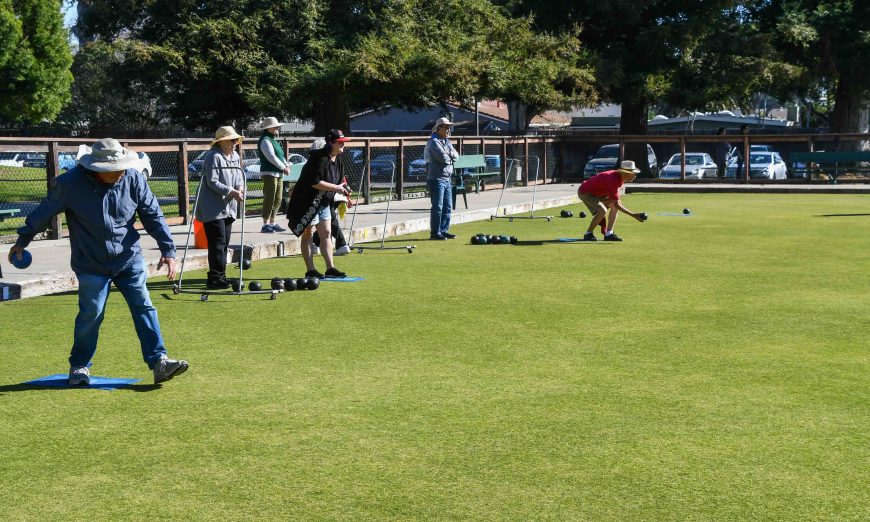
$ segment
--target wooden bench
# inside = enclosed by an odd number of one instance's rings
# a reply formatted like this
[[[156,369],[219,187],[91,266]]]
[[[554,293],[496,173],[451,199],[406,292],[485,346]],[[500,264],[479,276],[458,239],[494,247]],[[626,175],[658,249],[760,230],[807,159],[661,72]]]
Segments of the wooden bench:
[[[15,217],[19,212],[20,214],[20,209],[0,209],[0,222],[4,221],[5,219]]]
[[[870,168],[866,167],[857,167],[853,166],[845,167],[840,167],[840,163],[849,163],[870,162],[870,151],[842,152],[822,152],[798,152],[791,154],[792,174],[796,177],[802,172],[806,178],[811,178],[814,171],[813,165],[834,165],[833,172],[828,169],[825,170],[825,174],[829,175],[832,183],[836,183],[841,171],[847,169],[853,172],[867,173],[870,172]],[[799,163],[803,163],[804,167],[797,167]]]
[[[484,155],[461,155],[453,162],[454,174],[457,179],[457,186],[464,186],[466,181],[475,183],[475,193],[485,190],[485,184],[487,179],[492,178],[500,178],[501,174],[500,169],[492,170],[486,162]]]

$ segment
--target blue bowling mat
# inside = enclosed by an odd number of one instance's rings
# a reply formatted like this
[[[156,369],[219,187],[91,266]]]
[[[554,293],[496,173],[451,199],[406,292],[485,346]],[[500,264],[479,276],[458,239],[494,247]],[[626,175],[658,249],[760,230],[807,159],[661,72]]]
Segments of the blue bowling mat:
[[[70,386],[68,383],[68,374],[55,374],[22,383],[38,386],[62,388],[78,388],[87,389],[114,390],[121,387],[141,381],[143,379],[134,379],[112,378],[95,376],[91,376],[89,386]]]
[[[326,278],[320,279],[320,283],[327,282],[346,282],[346,283],[363,281],[365,279],[362,277],[347,277],[343,278]]]
[[[558,238],[557,241],[562,242],[577,242],[581,241],[581,238]]]

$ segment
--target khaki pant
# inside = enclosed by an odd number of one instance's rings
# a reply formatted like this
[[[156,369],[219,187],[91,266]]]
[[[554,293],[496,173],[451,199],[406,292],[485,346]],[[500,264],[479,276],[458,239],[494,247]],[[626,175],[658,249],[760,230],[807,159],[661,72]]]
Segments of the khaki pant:
[[[262,215],[264,222],[274,221],[281,203],[283,181],[281,177],[277,177],[269,175],[262,175],[263,187],[263,198]]]
[[[606,212],[608,207],[604,202],[607,201],[607,198],[601,198],[590,194],[582,192],[578,194],[579,199],[585,204],[592,214],[596,214],[600,211]]]

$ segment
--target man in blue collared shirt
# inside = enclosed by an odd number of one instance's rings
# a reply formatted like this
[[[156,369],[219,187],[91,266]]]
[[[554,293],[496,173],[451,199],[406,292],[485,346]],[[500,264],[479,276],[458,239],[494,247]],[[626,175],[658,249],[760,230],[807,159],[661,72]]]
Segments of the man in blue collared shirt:
[[[455,235],[449,232],[452,208],[452,196],[451,179],[454,172],[453,164],[459,155],[448,137],[450,128],[453,124],[447,117],[441,117],[436,121],[432,130],[432,134],[424,149],[424,159],[427,164],[427,187],[429,191],[431,204],[430,217],[430,239],[435,240],[454,239]]]
[[[157,240],[161,255],[157,269],[167,266],[170,281],[175,277],[175,247],[157,200],[141,173],[136,168],[138,157],[136,153],[123,148],[114,138],[95,142],[92,152],[81,157],[77,166],[58,178],[48,195],[26,218],[25,225],[17,230],[19,237],[9,253],[10,262],[13,255],[19,256],[36,235],[47,228],[52,217],[64,211],[70,232],[71,266],[79,282],[79,312],[75,320],[74,337],[70,358],[69,385],[90,385],[89,367],[95,352],[111,283],[115,284],[128,303],[139,339],[144,360],[153,371],[155,384],[168,380],[188,370],[188,363],[168,358],[161,333],[156,310],[153,306],[145,283],[147,275],[139,241],[139,234],[134,227],[137,215],[148,233]]]

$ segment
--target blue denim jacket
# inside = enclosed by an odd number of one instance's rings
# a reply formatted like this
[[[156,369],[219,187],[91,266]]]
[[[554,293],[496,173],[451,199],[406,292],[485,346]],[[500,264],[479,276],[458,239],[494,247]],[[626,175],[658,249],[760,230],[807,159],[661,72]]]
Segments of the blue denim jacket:
[[[140,253],[139,232],[133,229],[137,214],[145,229],[157,242],[162,256],[175,257],[175,248],[170,232],[156,198],[142,175],[134,169],[128,169],[118,182],[112,185],[103,184],[89,171],[77,166],[57,178],[56,183],[49,193],[27,217],[23,226],[17,230],[19,236],[15,244],[26,248],[36,234],[47,229],[53,216],[64,211],[70,232],[71,266],[74,272],[114,275],[129,265]]]

